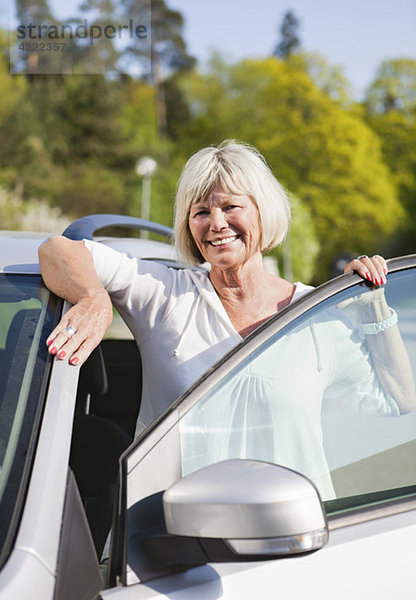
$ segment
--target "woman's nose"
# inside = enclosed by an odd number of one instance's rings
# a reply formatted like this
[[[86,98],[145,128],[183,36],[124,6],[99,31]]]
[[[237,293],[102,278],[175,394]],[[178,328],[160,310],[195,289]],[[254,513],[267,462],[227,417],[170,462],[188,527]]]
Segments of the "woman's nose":
[[[210,218],[210,226],[212,230],[217,231],[227,227],[228,225],[224,214],[222,210],[216,208],[212,210],[211,209]]]

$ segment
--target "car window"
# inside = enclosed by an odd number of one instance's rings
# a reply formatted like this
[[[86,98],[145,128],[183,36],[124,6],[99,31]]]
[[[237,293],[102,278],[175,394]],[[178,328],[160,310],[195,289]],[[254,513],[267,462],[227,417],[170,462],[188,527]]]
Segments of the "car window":
[[[384,346],[393,331],[367,336],[359,328],[363,304],[384,292],[359,284],[328,299],[298,318],[266,342],[229,373],[194,405],[180,421],[181,462],[183,475],[208,464],[229,458],[249,458],[270,461],[299,471],[314,481],[327,505],[328,511],[335,511],[345,506],[356,506],[390,496],[404,495],[414,490],[416,479],[416,410],[405,414],[398,404],[394,385],[389,387],[378,370],[382,361],[384,372],[396,377],[394,360]],[[385,293],[388,305],[397,312],[399,329],[412,370],[410,377],[412,388],[416,370],[416,270],[411,269],[390,274]]]
[[[42,392],[47,370],[46,337],[53,327],[57,311],[57,301],[43,285],[40,276],[8,275],[0,275],[0,468],[0,506],[2,517],[0,524],[0,543],[10,537],[9,528],[12,516],[17,518],[20,504],[23,500],[22,487],[30,471],[28,466],[33,448],[34,438],[41,402]]]

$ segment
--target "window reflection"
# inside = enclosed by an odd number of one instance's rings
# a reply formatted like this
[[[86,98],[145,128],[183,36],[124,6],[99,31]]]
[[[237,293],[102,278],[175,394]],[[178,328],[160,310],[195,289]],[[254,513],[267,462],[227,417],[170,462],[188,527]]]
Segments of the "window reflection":
[[[211,463],[233,457],[250,458],[274,462],[301,472],[313,480],[326,500],[400,485],[410,485],[414,482],[415,464],[410,452],[415,436],[415,412],[400,416],[403,411],[395,396],[395,388],[385,384],[374,366],[374,340],[381,347],[381,338],[374,337],[372,350],[357,326],[364,294],[369,292],[367,287],[358,285],[319,305],[281,332],[236,369],[191,409],[181,422],[182,466],[184,474]],[[415,277],[412,271],[390,275],[386,291],[387,303],[396,310],[399,317],[399,327],[414,373],[416,334],[416,292]],[[370,477],[372,470],[378,477]]]

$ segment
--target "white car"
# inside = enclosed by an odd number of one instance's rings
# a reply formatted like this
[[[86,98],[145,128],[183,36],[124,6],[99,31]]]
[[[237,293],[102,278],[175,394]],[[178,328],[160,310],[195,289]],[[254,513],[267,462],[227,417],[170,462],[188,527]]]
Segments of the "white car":
[[[314,328],[330,332],[334,320],[344,323],[350,301],[374,289],[355,274],[343,275],[313,290],[261,326],[207,372],[135,441],[132,437],[140,403],[141,367],[137,345],[122,327],[113,329],[81,369],[52,358],[46,351],[45,339],[69,306],[43,287],[36,255],[42,236],[4,232],[0,239],[0,600],[55,600],[212,599],[287,598],[414,600],[416,589],[413,571],[416,555],[416,411],[401,415],[383,414],[355,403],[355,390],[348,387],[348,376],[339,401],[324,399],[314,434],[321,436],[328,472],[311,476],[308,466],[312,460],[307,440],[292,431],[310,428],[308,370],[311,363],[324,371],[333,358],[321,353],[317,343],[296,345],[296,340],[315,335]],[[401,335],[416,376],[416,255],[391,260],[385,293],[390,307],[396,311]],[[181,268],[169,244],[134,238],[95,238],[131,255]],[[106,225],[126,225],[170,235],[168,229],[127,217],[96,215],[76,221],[65,234],[74,239],[91,238],[95,230]],[[261,392],[243,400],[238,394],[238,379],[249,376],[253,368],[264,374],[265,385],[275,386],[277,418],[261,406]],[[278,444],[280,454],[297,449],[299,464],[274,465],[272,444]],[[285,403],[299,403],[299,408],[285,417]],[[344,359],[334,340],[333,350],[341,364]],[[332,493],[320,481],[321,474],[328,480]]]

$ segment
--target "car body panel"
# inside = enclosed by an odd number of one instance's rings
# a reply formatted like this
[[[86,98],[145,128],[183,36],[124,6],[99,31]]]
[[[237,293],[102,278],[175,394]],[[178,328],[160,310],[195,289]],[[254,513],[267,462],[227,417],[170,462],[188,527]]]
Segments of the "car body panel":
[[[0,272],[15,273],[40,273],[38,261],[38,247],[51,236],[46,233],[32,233],[9,231],[0,231]],[[95,237],[94,239],[130,256],[147,259],[164,260],[175,262],[177,261],[175,250],[172,245],[158,241],[130,238]]]
[[[50,380],[47,401],[24,510],[14,548],[10,557],[0,575],[0,586],[3,586],[3,577],[8,581],[4,598],[13,598],[24,597],[19,592],[22,588],[22,581],[32,581],[35,588],[44,591],[37,597],[48,598],[52,597],[48,590],[54,590],[62,518],[67,478],[67,469],[70,447],[77,381],[79,368],[70,368],[66,363],[55,361]]]
[[[328,545],[317,552],[294,558],[285,558],[256,563],[216,564],[193,568],[184,573],[154,580],[146,583],[104,590],[101,594],[105,600],[142,600],[156,598],[165,598],[183,600],[211,600],[215,598],[253,598],[272,599],[286,594],[293,598],[319,598],[323,600],[352,600],[390,600],[395,597],[405,600],[414,600],[413,570],[415,558],[414,541],[416,534],[416,510],[346,528],[332,531]]]

